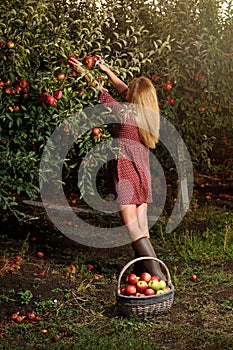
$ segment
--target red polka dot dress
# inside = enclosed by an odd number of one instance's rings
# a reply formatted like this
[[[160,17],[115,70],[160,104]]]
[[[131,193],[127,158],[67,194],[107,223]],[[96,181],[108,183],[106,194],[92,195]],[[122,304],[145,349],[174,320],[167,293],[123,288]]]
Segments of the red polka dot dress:
[[[123,109],[123,104],[118,103],[107,91],[100,93],[99,99],[101,103],[105,104],[112,109],[114,114],[119,113],[121,116],[121,121],[114,126],[113,133],[113,138],[120,150],[116,160],[111,161],[111,165],[112,191],[115,195],[119,204],[134,204],[139,205],[143,203],[151,203],[152,201],[151,179],[149,159],[149,149],[142,142],[139,133],[134,113],[127,111],[126,105]],[[122,93],[122,97],[125,98],[127,90]],[[124,114],[121,113],[124,108]]]

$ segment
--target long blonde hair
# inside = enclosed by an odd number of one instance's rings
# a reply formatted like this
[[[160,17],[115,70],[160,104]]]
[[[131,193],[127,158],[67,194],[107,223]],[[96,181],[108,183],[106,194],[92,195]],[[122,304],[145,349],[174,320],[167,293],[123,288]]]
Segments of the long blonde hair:
[[[134,78],[130,83],[129,88],[127,96],[127,101],[130,103],[135,104],[136,114],[136,119],[140,137],[144,145],[150,148],[155,148],[159,138],[160,118],[160,114],[158,100],[156,90],[153,84],[147,77],[141,76],[142,77]]]

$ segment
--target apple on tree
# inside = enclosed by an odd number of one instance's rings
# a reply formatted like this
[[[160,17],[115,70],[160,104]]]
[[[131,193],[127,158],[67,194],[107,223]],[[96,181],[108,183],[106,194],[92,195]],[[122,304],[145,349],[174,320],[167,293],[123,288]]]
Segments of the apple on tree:
[[[59,99],[62,98],[62,91],[55,91],[53,92],[53,96],[55,99]]]
[[[14,47],[15,45],[13,41],[8,41],[7,44],[7,46],[9,49]]]
[[[58,80],[64,80],[66,77],[67,76],[63,73],[58,73],[56,76]]]
[[[29,84],[29,82],[25,79],[23,79],[19,81],[19,83],[22,88],[26,88]]]
[[[46,102],[50,105],[52,106],[56,106],[57,100],[53,95],[48,95],[46,98]]]
[[[94,127],[92,131],[94,135],[100,135],[101,133],[101,132],[100,128],[96,127],[95,128]]]

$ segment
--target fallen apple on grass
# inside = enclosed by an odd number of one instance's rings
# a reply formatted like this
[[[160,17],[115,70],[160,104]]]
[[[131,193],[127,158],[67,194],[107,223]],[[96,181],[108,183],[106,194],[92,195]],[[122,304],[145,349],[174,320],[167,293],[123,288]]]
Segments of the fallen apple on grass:
[[[192,274],[191,278],[192,279],[190,280],[195,282],[197,279],[197,275],[193,274]]]
[[[40,258],[43,258],[44,257],[44,253],[42,252],[37,252],[37,256]]]

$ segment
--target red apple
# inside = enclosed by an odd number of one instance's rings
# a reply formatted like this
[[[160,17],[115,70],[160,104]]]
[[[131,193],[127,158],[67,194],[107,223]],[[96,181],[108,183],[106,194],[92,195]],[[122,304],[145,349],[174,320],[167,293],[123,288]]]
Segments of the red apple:
[[[137,278],[136,274],[130,273],[126,278],[127,285],[128,284],[137,284],[138,280],[138,276]]]
[[[141,281],[138,281],[136,287],[137,285],[137,291],[140,293],[144,292],[148,287],[148,286],[147,282],[143,281],[139,280]]]
[[[73,274],[77,273],[76,272],[76,268],[72,263],[70,266],[70,272]]]
[[[59,99],[62,98],[62,91],[55,91],[53,92],[53,96],[55,99]]]
[[[27,314],[27,318],[32,320],[36,318],[34,317],[36,317],[34,312],[31,312]]]
[[[146,297],[147,296],[150,296],[155,294],[155,291],[151,288],[147,288],[144,293]]]
[[[42,252],[37,252],[37,256],[41,258],[43,258],[44,257],[44,253]]]
[[[101,133],[101,132],[100,128],[96,127],[94,129],[93,127],[93,131],[92,129],[94,135],[100,135]]]
[[[94,265],[90,264],[87,264],[87,267],[90,271],[94,269]]]
[[[89,69],[93,68],[93,66],[95,62],[94,57],[90,56],[87,56],[86,59],[87,68]]]
[[[169,103],[172,107],[175,103],[175,99],[174,98],[170,98]]]
[[[82,97],[84,93],[83,89],[82,91],[81,91],[78,93],[78,97]]]
[[[15,320],[17,323],[21,323],[25,317],[26,316],[21,316],[19,314]]]
[[[151,275],[147,272],[143,272],[140,277],[140,280],[144,281],[148,283],[151,279]]]
[[[40,273],[39,271],[39,275],[42,277],[46,276],[45,275],[45,271],[41,271]]]
[[[100,57],[101,56],[96,55],[94,56],[93,57],[94,62],[95,62],[99,61]]]
[[[46,97],[46,101],[49,105],[54,106],[56,106],[57,101],[55,97],[53,95],[49,95],[47,96]]]
[[[194,274],[192,274],[191,279],[192,281],[196,281],[197,280],[197,276]]]
[[[125,287],[122,287],[120,290],[120,294],[125,295]]]
[[[168,91],[166,90],[171,90],[173,86],[172,81],[168,80],[166,84],[163,86],[163,90]]]
[[[199,111],[203,111],[207,108],[205,106],[200,106]]]
[[[20,85],[16,85],[15,87],[16,91],[21,92],[22,88]]]
[[[19,81],[20,85],[22,88],[26,88],[29,84],[29,82],[25,79],[23,79]]]
[[[63,73],[58,73],[56,76],[58,80],[64,80],[66,77],[67,76]]]
[[[7,46],[9,49],[14,47],[14,45],[15,45],[13,41],[9,41],[8,43],[7,41]]]
[[[156,275],[152,275],[150,280],[153,281],[151,280],[156,280],[160,281],[160,277],[159,277]]]
[[[21,259],[19,255],[18,255],[15,257],[17,261],[21,261],[19,260]]]
[[[154,74],[151,76],[151,79],[154,81],[158,81],[160,78],[158,75]]]
[[[136,286],[134,285],[127,285],[125,288],[125,294],[128,295],[135,295],[137,291],[136,288]]]
[[[76,56],[74,55],[73,55],[69,56],[69,58],[70,60],[75,59],[76,59]]]
[[[16,320],[18,316],[18,315],[19,314],[15,313],[11,315],[11,319],[14,320]]]
[[[75,70],[72,70],[71,74],[73,77],[77,77],[78,74],[77,73]]]
[[[35,320],[37,321],[41,321],[41,317],[39,316],[35,316]]]
[[[7,85],[11,85],[12,81],[11,83],[11,79],[7,78],[9,79],[6,79],[5,84]]]

